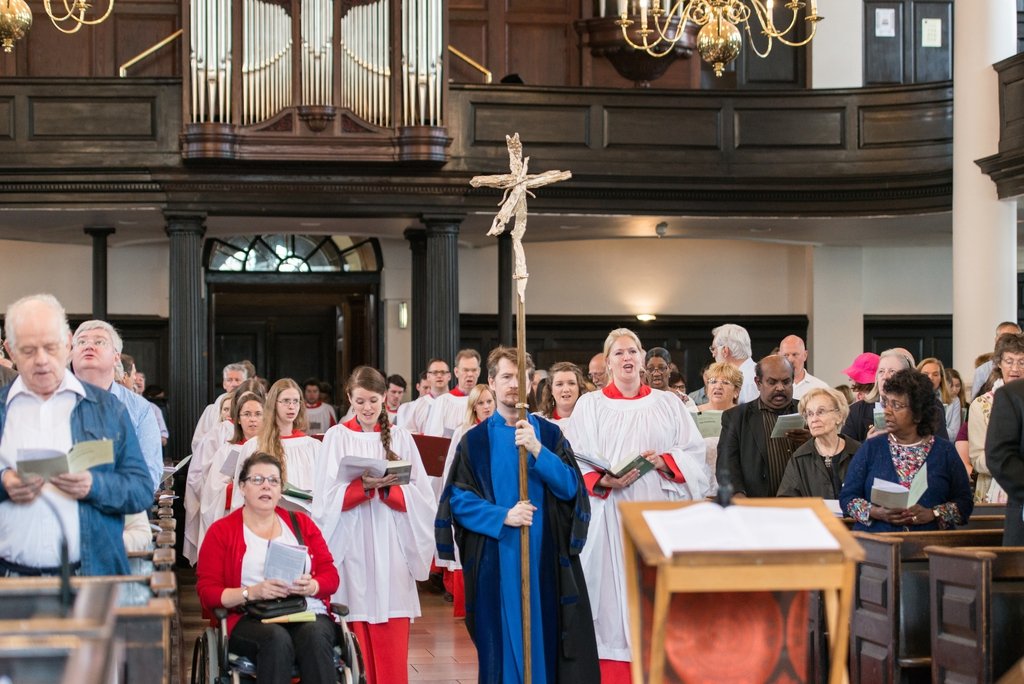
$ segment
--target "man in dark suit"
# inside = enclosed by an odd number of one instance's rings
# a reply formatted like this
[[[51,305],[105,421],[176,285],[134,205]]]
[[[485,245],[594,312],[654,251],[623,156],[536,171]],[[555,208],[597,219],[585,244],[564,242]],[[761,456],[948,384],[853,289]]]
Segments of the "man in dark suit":
[[[730,481],[735,494],[753,497],[772,497],[776,496],[784,471],[794,450],[810,437],[806,430],[789,430],[785,437],[773,438],[769,437],[780,415],[798,413],[798,403],[793,400],[793,367],[783,356],[773,355],[764,358],[756,364],[754,380],[760,395],[753,400],[727,410],[722,417],[722,427],[716,473],[721,487]]]
[[[1003,546],[1024,546],[1024,521],[1021,516],[1024,505],[1024,379],[1008,383],[995,392],[985,444],[986,463],[993,477],[1006,492],[1008,497],[1003,540]]]

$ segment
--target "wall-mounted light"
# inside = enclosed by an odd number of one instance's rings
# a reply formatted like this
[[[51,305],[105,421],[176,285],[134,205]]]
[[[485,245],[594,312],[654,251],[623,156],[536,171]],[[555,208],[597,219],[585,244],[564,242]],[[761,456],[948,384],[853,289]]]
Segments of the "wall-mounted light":
[[[404,301],[398,302],[398,327],[401,329],[407,329],[409,325],[409,307],[408,302]]]
[[[656,315],[647,313],[636,314],[637,320],[641,322],[650,322],[656,320]]]

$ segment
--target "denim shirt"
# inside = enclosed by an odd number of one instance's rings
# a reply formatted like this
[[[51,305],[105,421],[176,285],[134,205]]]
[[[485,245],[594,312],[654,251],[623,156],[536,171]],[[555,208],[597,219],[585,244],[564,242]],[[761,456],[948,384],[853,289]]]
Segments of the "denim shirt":
[[[152,409],[152,405],[144,398],[115,381],[109,391],[125,405],[136,434],[142,454],[152,479],[154,493],[158,488],[163,476],[163,451],[159,426]]]
[[[90,468],[93,481],[88,495],[78,502],[81,546],[81,575],[108,575],[129,574],[129,568],[122,538],[124,514],[143,512],[153,501],[152,481],[125,406],[112,394],[87,383],[82,383],[87,395],[79,398],[71,414],[72,442],[110,438],[114,443],[114,463]],[[0,435],[2,435],[7,415],[7,401],[10,385],[0,390]],[[0,503],[10,498],[0,479]]]

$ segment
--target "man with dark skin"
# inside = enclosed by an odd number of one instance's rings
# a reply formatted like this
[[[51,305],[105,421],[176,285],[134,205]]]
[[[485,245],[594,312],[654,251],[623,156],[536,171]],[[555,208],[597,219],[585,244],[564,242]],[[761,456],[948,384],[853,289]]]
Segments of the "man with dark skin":
[[[724,480],[730,482],[737,496],[772,497],[776,495],[783,474],[793,451],[811,437],[806,429],[789,430],[784,437],[774,439],[770,437],[779,416],[798,413],[797,402],[793,400],[793,368],[783,356],[773,355],[762,359],[755,367],[755,381],[759,394],[757,398],[728,410],[722,415],[722,429],[716,473],[720,483]]]

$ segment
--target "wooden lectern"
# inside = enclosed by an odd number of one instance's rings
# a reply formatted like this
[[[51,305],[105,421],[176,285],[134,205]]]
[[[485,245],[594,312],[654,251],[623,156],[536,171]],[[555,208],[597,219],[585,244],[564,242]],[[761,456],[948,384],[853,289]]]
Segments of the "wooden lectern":
[[[856,561],[863,559],[863,551],[840,520],[831,513],[820,499],[804,498],[738,499],[734,505],[785,508],[811,508],[840,545],[839,549],[806,551],[718,551],[678,553],[671,557],[664,555],[643,517],[643,511],[684,507],[698,502],[624,502],[619,504],[623,525],[623,541],[632,648],[632,678],[634,683],[662,684],[665,680],[666,644],[670,605],[673,594],[693,592],[793,592],[821,590],[824,594],[829,637],[830,666],[829,683],[838,684],[847,680],[846,662],[849,643],[849,631]],[[652,572],[654,576],[653,604],[645,616],[641,593],[643,576]],[[648,652],[647,673],[646,678],[644,657]],[[649,634],[645,635],[644,624],[650,624]],[[696,622],[700,616],[689,616]]]

